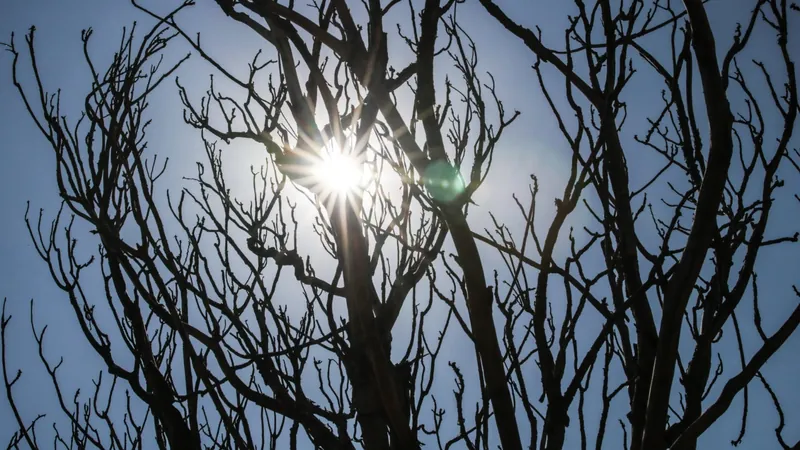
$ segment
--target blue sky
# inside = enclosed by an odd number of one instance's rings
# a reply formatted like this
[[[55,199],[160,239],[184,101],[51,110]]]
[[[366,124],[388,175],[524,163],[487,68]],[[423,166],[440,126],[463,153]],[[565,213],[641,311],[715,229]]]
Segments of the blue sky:
[[[27,320],[29,299],[36,299],[37,326],[48,325],[50,360],[65,356],[63,375],[67,387],[90,387],[87,375],[100,371],[100,362],[85,344],[83,337],[71,317],[72,311],[50,278],[46,266],[38,257],[28,237],[23,220],[27,200],[34,215],[40,206],[52,215],[57,207],[52,153],[27,116],[10,80],[10,54],[0,55],[0,192],[0,296],[9,298],[8,311],[15,316],[9,333],[15,340],[8,355],[13,370],[23,367],[25,374],[16,391],[17,398],[26,400],[21,412],[29,419],[39,412],[53,410],[51,387],[40,366]],[[485,210],[514,222],[510,193],[526,191],[525,184],[531,171],[540,177],[539,227],[546,226],[552,212],[552,199],[561,194],[568,159],[564,143],[544,102],[530,67],[534,59],[516,39],[502,31],[474,2],[468,2],[459,13],[460,23],[476,37],[482,69],[492,71],[497,81],[499,95],[508,110],[519,109],[524,114],[503,139],[492,174],[477,198],[478,214],[487,225]],[[92,48],[102,60],[112,53],[122,28],[134,20],[149,21],[123,0],[5,0],[0,18],[0,41],[6,41],[13,30],[19,46],[24,44],[23,36],[31,24],[37,27],[37,51],[46,87],[61,87],[68,114],[74,115],[76,102],[81,101],[88,83],[80,51],[80,29],[92,26],[95,32]],[[194,166],[185,162],[203,157],[197,133],[182,124],[175,86],[167,83],[150,111],[160,115],[150,134],[151,147],[160,154],[182,156],[171,167],[171,178],[190,174]],[[796,268],[800,262],[796,246],[762,253],[759,269],[765,326],[769,334],[795,305],[790,283],[800,282]],[[250,35],[221,17],[210,0],[199,0],[200,5],[183,20],[194,30],[205,30],[204,40],[220,58],[243,70],[258,42],[240,40]],[[800,421],[800,393],[794,385],[800,364],[793,350],[800,340],[796,335],[763,371],[782,399],[788,424]],[[506,2],[507,11],[525,26],[540,26],[552,45],[562,45],[567,1],[544,0],[525,2]],[[749,420],[753,428],[739,448],[759,449],[774,442],[772,431],[778,419],[761,386],[753,385]],[[726,49],[736,21],[744,18],[751,2],[744,0],[711,0],[708,6],[714,29],[720,33],[719,48]],[[727,415],[705,435],[703,443],[728,442],[737,436],[741,400],[737,400]],[[629,89],[632,103],[657,100],[662,85],[642,66],[643,73]],[[775,234],[798,227],[798,204],[784,201],[776,210],[770,230]],[[198,96],[204,88],[210,68],[196,58],[179,72],[182,79],[191,80]],[[769,62],[776,57],[773,36],[758,27],[749,57],[758,56]],[[632,186],[638,186],[653,168],[650,156],[630,156]],[[0,442],[6,441],[15,429],[9,408],[0,404]],[[731,376],[738,365],[734,346],[719,349],[730,358],[725,375]],[[644,116],[632,116],[628,128],[633,133],[642,130]],[[558,77],[549,77],[556,96],[561,92]],[[785,433],[789,441],[798,440],[800,433],[791,429]],[[739,320],[749,325],[749,310],[744,307]],[[799,39],[795,36],[792,54],[800,58]],[[758,342],[749,339],[744,346],[752,353]],[[787,180],[788,189],[799,187],[796,180]]]

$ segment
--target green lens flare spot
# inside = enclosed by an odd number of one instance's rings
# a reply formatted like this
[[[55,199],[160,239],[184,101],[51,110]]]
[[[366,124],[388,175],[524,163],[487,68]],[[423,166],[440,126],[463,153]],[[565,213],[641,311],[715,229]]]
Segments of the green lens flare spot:
[[[424,186],[435,201],[446,203],[451,202],[464,192],[465,188],[465,183],[457,168],[444,161],[437,161],[430,164],[426,169],[422,177]]]

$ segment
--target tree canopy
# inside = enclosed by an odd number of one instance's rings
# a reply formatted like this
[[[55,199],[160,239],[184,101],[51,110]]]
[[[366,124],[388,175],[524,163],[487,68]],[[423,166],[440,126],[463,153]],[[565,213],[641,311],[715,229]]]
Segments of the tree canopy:
[[[6,299],[2,315],[2,364],[8,405],[16,421],[8,448],[194,449],[219,448],[417,449],[561,448],[690,449],[726,446],[797,449],[800,435],[786,423],[800,414],[775,353],[789,353],[800,317],[798,275],[787,267],[797,259],[800,157],[794,132],[798,116],[797,25],[800,7],[786,0],[710,1],[640,0],[533,2],[478,0],[232,0],[168,2],[130,1],[138,16],[107,56],[99,56],[92,29],[81,32],[85,84],[63,87],[68,101],[48,84],[56,69],[38,58],[35,28],[7,40],[12,80],[20,100],[11,106],[27,113],[44,138],[30,136],[33,147],[49,147],[59,203],[26,211],[29,238],[74,314],[68,319],[86,339],[78,343],[49,340],[32,301],[29,331],[17,319],[20,299]],[[22,369],[45,371],[56,410],[29,415],[23,373],[7,355],[14,341],[33,338],[42,364]],[[74,347],[93,354],[99,368],[77,372],[92,379],[93,392],[70,391],[61,366]],[[195,138],[176,149],[159,144],[188,129]],[[240,32],[241,45],[229,43],[215,25]]]

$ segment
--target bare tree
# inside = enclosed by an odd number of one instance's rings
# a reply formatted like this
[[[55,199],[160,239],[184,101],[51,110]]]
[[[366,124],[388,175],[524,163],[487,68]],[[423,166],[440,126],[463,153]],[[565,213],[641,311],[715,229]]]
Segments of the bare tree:
[[[22,52],[11,38],[14,81],[29,113],[54,151],[62,206],[48,229],[42,212],[28,221],[32,242],[69,301],[89,345],[106,363],[88,399],[62,392],[56,365],[44,357],[45,331],[30,324],[70,429],[65,435],[55,426],[54,447],[103,448],[276,448],[365,449],[460,448],[570,448],[691,449],[740,395],[745,399],[737,445],[745,439],[750,392],[770,398],[779,417],[774,436],[783,449],[800,447],[785,441],[781,399],[760,370],[800,325],[799,305],[772,331],[762,326],[761,313],[800,296],[787,279],[784,298],[758,299],[757,262],[765,246],[791,246],[799,236],[767,227],[777,208],[797,208],[797,194],[779,196],[787,178],[798,179],[800,156],[791,139],[800,107],[790,36],[798,7],[783,0],[752,0],[747,20],[730,36],[712,30],[705,1],[575,1],[564,33],[553,38],[514,18],[494,0],[316,1],[304,6],[291,1],[216,0],[220,10],[270,47],[276,59],[255,55],[244,78],[223,63],[179,19],[192,0],[165,16],[132,2],[156,24],[140,38],[131,28],[104,73],[89,55],[90,30],[83,33],[84,53],[93,78],[79,121],[66,119],[58,97],[41,84],[31,28],[24,49],[33,69],[32,89],[17,78]],[[491,74],[479,65],[477,45],[457,17],[468,2],[530,52],[533,69],[527,89],[540,89],[570,152],[566,184],[543,228],[535,224],[540,185],[534,172],[525,200],[515,194],[505,208],[519,210],[521,226],[506,224],[472,202],[497,158],[517,157],[502,148],[503,131],[525,118],[504,108]],[[164,50],[182,43],[209,64],[215,75],[202,99],[176,77],[186,124],[200,131],[206,152],[194,178],[175,195],[156,188],[167,166],[147,149],[148,99],[178,71],[185,58],[163,67]],[[251,142],[262,149],[266,164],[253,170],[250,193],[233,194],[220,143]],[[3,369],[7,396],[19,427],[8,448],[39,448],[38,418],[21,417],[13,390],[22,373],[13,374],[6,359],[10,318],[2,311]],[[755,34],[773,34],[777,65],[762,62],[750,44]],[[79,257],[76,223],[91,232],[100,250],[89,259]],[[648,93],[662,103],[637,99],[636,77],[664,81]],[[325,174],[342,160],[354,169],[343,188]],[[475,352],[462,359],[441,353],[446,338]],[[651,176],[631,178],[631,164],[647,152]],[[745,351],[746,325],[761,341],[755,353]],[[738,348],[739,361],[721,358],[721,347]],[[645,129],[625,130],[629,116],[639,118]],[[736,319],[742,309],[753,312],[751,326]],[[597,421],[584,417],[590,403],[600,412]],[[297,218],[303,208],[314,210],[313,221]],[[575,221],[578,210],[588,212],[589,221]]]

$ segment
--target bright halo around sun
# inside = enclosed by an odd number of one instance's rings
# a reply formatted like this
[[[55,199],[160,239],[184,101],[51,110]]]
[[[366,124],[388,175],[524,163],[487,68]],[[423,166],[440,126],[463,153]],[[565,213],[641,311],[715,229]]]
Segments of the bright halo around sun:
[[[349,155],[345,155],[340,152],[334,151],[325,153],[317,169],[317,177],[326,190],[339,195],[346,195],[355,193],[362,187],[364,175],[364,171],[362,166],[356,159]]]
[[[323,199],[327,201],[336,199],[341,200],[347,199],[354,200],[360,195],[368,183],[370,172],[365,162],[358,159],[351,152],[354,147],[348,138],[344,150],[333,144],[329,144],[321,153],[321,159],[314,169],[314,177],[319,185]]]

